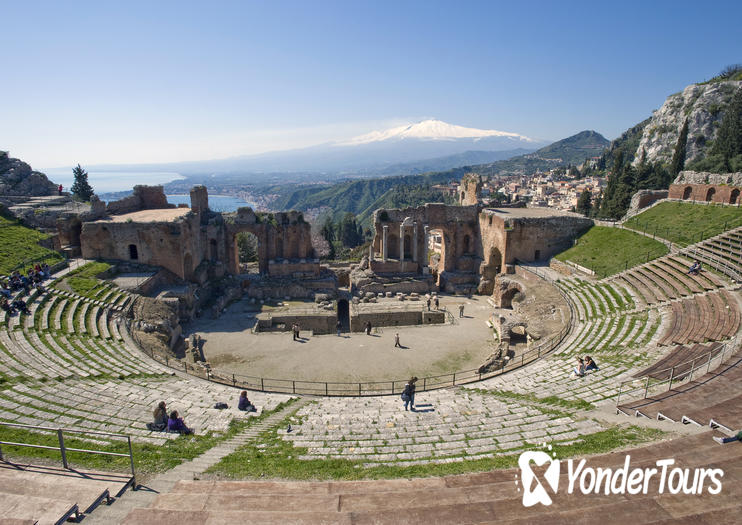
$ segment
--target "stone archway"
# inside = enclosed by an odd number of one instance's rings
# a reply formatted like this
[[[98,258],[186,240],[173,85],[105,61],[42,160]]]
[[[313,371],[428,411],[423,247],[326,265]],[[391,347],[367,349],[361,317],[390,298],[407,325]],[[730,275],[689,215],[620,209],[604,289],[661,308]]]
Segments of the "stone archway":
[[[733,189],[730,195],[729,203],[732,204],[738,204],[740,194],[740,190],[736,188],[734,189]]]
[[[393,233],[390,233],[387,239],[387,248],[388,254],[385,256],[390,259],[397,259],[400,257],[399,250],[399,239],[397,235]]]
[[[413,259],[412,258],[412,241],[410,235],[406,234],[404,237],[404,259],[409,260]]]
[[[713,198],[716,192],[715,187],[714,189],[713,187],[708,189],[705,200],[708,202],[712,201]]]
[[[687,186],[684,190],[683,195],[683,200],[687,200],[691,198],[692,193],[693,189],[691,186]]]

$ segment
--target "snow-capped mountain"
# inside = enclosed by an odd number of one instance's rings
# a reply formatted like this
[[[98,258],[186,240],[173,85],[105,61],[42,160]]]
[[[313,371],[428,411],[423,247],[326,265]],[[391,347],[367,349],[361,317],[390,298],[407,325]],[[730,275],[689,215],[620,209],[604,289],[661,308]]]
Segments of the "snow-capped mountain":
[[[469,128],[432,119],[379,131],[375,131],[346,140],[304,148],[213,160],[153,165],[125,166],[127,170],[147,169],[168,170],[183,174],[226,173],[250,175],[255,174],[296,172],[343,176],[404,174],[424,171],[443,170],[464,165],[496,161],[533,151],[547,143],[514,133],[494,130]]]
[[[381,131],[375,131],[355,137],[349,140],[337,142],[336,145],[349,146],[358,145],[391,140],[414,139],[434,140],[479,139],[487,137],[502,137],[513,140],[534,144],[539,142],[531,138],[515,133],[493,130],[487,130],[465,127],[447,123],[436,119],[429,119],[417,123],[396,127]]]

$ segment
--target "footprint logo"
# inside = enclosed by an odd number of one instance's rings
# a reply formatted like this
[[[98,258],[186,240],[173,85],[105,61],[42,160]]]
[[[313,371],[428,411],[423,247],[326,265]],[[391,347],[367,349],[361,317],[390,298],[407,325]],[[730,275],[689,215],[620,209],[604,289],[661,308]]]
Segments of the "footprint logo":
[[[553,493],[557,492],[559,482],[560,466],[559,460],[555,459],[555,453],[552,452],[551,457],[546,451],[528,451],[522,453],[519,457],[518,463],[521,473],[521,482],[523,486],[523,506],[530,507],[540,503],[545,506],[552,505],[552,499],[544,486],[531,469],[531,461],[537,466],[549,465],[544,474],[544,479],[546,483],[551,489]],[[550,452],[552,447],[544,445]]]

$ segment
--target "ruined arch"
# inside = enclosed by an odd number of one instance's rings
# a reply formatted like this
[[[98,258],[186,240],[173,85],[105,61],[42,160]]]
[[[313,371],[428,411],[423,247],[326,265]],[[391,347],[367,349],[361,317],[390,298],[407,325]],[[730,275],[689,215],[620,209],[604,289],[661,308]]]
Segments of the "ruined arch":
[[[733,189],[730,195],[729,203],[732,204],[738,204],[739,202],[740,190],[736,188],[734,189]]]
[[[715,187],[714,189],[713,187],[708,189],[705,200],[708,202],[712,201],[713,198],[716,192]]]
[[[413,259],[412,258],[412,240],[410,235],[409,234],[405,234],[404,239],[404,259],[409,260]]]
[[[684,189],[683,194],[683,200],[687,200],[691,198],[692,193],[693,189],[691,186],[688,186]]]
[[[490,250],[487,266],[494,269],[494,273],[497,274],[501,272],[502,266],[502,255],[500,251],[497,247],[492,247]]]

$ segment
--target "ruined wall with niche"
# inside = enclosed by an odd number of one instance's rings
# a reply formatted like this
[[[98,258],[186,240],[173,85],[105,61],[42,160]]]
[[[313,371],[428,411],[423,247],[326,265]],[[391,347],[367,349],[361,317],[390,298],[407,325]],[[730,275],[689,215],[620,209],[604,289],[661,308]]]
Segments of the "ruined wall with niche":
[[[463,176],[458,189],[459,204],[462,206],[474,205],[478,204],[480,194],[482,190],[483,184],[481,176],[475,173],[470,173]]]
[[[110,202],[106,207],[106,212],[113,215],[124,214],[149,209],[160,209],[175,208],[176,206],[167,202],[163,186],[154,186],[138,185],[134,186],[132,195],[119,200]]]

